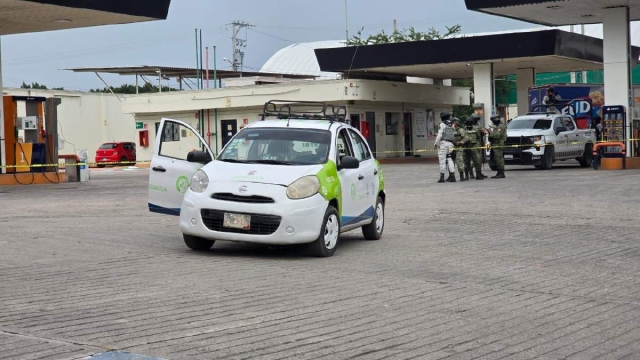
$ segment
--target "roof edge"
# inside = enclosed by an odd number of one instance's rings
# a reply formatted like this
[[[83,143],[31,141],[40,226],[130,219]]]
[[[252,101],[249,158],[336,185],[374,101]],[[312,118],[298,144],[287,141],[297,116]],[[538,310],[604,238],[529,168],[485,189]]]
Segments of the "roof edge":
[[[152,19],[166,20],[168,16],[171,0],[136,1],[124,0],[92,1],[94,0],[25,0],[29,2],[57,6],[106,12]]]

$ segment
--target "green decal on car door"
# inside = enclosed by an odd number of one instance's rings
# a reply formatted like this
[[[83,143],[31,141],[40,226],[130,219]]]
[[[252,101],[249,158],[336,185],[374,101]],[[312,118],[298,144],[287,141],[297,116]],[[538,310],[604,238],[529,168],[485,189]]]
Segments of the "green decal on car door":
[[[378,175],[379,185],[378,192],[380,192],[384,190],[384,179],[383,172],[380,165],[379,161],[376,159],[375,158],[376,167],[378,172],[377,177]]]
[[[342,213],[342,189],[339,177],[338,176],[337,167],[335,163],[330,160],[323,167],[317,174],[317,176],[320,182],[320,193],[326,200],[330,201],[336,199],[338,203],[338,211],[340,216]]]

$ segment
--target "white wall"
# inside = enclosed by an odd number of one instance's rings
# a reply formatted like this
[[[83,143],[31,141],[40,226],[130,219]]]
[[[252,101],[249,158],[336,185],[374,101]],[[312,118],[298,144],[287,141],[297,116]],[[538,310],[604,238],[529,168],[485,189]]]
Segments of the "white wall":
[[[95,158],[95,152],[102,143],[110,141],[138,141],[134,118],[131,114],[123,114],[119,100],[110,94],[73,92],[69,91],[39,90],[4,88],[4,95],[17,96],[57,97],[61,99],[61,104],[57,107],[58,117],[58,136],[63,142],[63,148],[59,149],[59,154],[63,155],[70,154],[75,154],[75,150],[88,150],[88,161],[93,162]],[[19,106],[18,116],[25,116],[20,113],[22,107]]]
[[[357,103],[353,105],[347,105],[348,114],[360,114],[363,121],[366,112],[375,112],[376,127],[380,131],[376,131],[377,158],[405,157],[404,149],[403,118],[402,111],[414,114],[418,108],[427,110],[428,106],[412,104],[405,105],[398,103]],[[155,123],[160,122],[163,117],[184,121],[194,128],[198,129],[198,121],[194,112],[183,112],[179,113],[151,114],[136,115],[135,121],[140,121],[146,124],[149,130],[150,146],[145,148],[138,147],[138,161],[150,161],[153,155],[154,146],[157,136],[155,129]],[[238,132],[242,128],[246,118],[248,124],[259,121],[262,107],[254,107],[240,110],[218,110],[218,121],[217,152],[216,149],[216,137],[212,135],[210,140],[206,135],[209,130],[205,110],[205,142],[210,142],[210,146],[217,154],[222,148],[222,130],[219,125],[221,120],[236,120]],[[430,138],[417,138],[415,128],[415,114],[412,118],[414,132],[412,148],[422,157],[437,157],[436,153],[432,151],[434,139]],[[386,135],[385,126],[385,112],[396,113],[399,118],[398,126],[399,131],[397,135]],[[210,109],[211,134],[216,132],[214,111]],[[436,120],[434,126],[438,125],[438,115],[440,111],[451,111],[451,108],[434,108]]]

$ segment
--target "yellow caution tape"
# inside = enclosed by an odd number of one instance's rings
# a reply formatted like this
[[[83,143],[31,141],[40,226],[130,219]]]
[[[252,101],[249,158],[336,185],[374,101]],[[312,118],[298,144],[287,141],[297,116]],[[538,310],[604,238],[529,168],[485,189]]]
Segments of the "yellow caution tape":
[[[151,163],[150,159],[143,161],[133,161],[111,162],[82,162],[70,164],[59,163],[55,164],[12,165],[0,166],[0,168],[30,168],[53,167],[76,166],[99,165],[124,165],[147,164]],[[542,148],[546,146],[555,145],[551,143],[544,144],[527,144],[523,145],[517,144],[512,145],[494,146],[488,144],[484,146],[464,147],[455,147],[452,149],[456,151],[471,150],[485,150],[505,148],[517,148],[521,147],[526,148],[530,148],[537,147]],[[392,150],[373,152],[375,154],[387,154],[411,152],[412,154],[421,153],[439,152],[438,148],[433,149],[421,149],[406,151],[408,150]],[[561,143],[564,144],[577,145],[591,143],[591,141],[586,141],[582,142],[576,141]],[[599,141],[596,143],[619,142],[625,143],[627,140],[621,139],[622,140],[615,140]],[[640,141],[640,139],[627,139],[630,141]]]

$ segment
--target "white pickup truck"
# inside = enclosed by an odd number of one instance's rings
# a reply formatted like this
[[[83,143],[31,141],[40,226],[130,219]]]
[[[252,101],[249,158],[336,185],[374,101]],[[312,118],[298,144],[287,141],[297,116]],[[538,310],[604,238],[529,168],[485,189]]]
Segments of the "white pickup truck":
[[[507,137],[503,151],[504,155],[505,165],[533,165],[537,168],[548,170],[552,168],[555,161],[578,160],[581,167],[590,167],[592,160],[592,150],[596,139],[595,130],[584,130],[578,129],[571,115],[555,113],[529,113],[529,114],[517,117],[510,121],[507,127]],[[488,150],[486,154],[489,159],[490,169],[496,170],[495,161],[489,156],[490,152]]]

